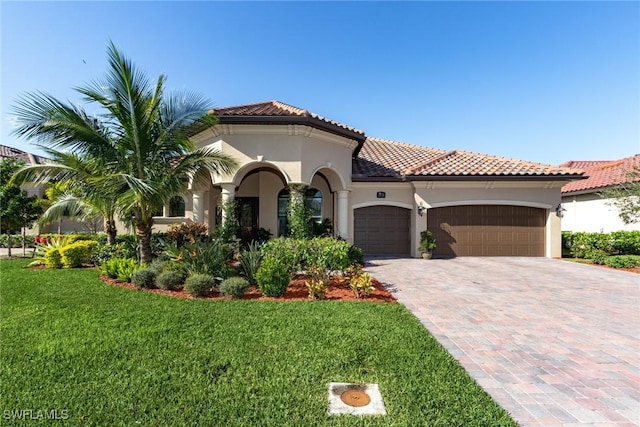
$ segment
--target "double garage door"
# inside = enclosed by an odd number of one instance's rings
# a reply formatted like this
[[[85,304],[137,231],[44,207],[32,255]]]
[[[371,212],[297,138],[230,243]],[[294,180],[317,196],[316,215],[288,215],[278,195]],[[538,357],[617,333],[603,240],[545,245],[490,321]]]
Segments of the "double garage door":
[[[470,205],[468,206],[456,206],[428,209],[427,214],[428,229],[433,233],[438,245],[433,256],[445,257],[466,256],[545,256],[545,233],[546,213],[544,209],[517,206],[495,205]],[[392,206],[375,206],[356,209],[354,213],[355,227],[355,243],[367,255],[410,255],[410,210]]]

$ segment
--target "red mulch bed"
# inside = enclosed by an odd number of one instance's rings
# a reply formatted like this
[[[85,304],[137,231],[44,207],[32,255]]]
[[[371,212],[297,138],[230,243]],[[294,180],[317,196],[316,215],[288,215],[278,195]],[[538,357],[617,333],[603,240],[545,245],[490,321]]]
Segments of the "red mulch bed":
[[[328,285],[324,300],[362,301],[384,303],[397,303],[395,297],[387,290],[375,278],[371,278],[374,289],[366,299],[358,300],[350,289],[348,279],[341,276],[336,276]],[[263,296],[256,286],[251,286],[240,299],[247,300],[278,301],[302,301],[309,300],[307,288],[305,282],[309,276],[301,275],[296,275],[289,285],[285,294],[281,297],[276,298]],[[183,291],[170,291],[159,289],[139,289],[141,291],[164,295],[178,298],[195,299],[195,298]],[[112,285],[133,290],[139,290],[136,286],[130,283],[119,282],[101,274],[100,278],[105,282]],[[220,295],[218,291],[212,291],[207,295],[198,299],[220,300],[229,298]]]

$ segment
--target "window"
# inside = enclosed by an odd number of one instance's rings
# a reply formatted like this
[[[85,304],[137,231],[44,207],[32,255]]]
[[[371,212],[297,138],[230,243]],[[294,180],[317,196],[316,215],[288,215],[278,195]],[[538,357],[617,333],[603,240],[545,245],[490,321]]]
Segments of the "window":
[[[322,194],[319,190],[312,188],[305,190],[305,205],[310,211],[312,220],[318,224],[322,222]],[[289,189],[284,188],[278,195],[278,236],[287,235],[288,233],[288,217],[287,212],[290,196]]]
[[[175,196],[170,200],[169,207],[169,217],[185,217],[185,202],[183,196]]]

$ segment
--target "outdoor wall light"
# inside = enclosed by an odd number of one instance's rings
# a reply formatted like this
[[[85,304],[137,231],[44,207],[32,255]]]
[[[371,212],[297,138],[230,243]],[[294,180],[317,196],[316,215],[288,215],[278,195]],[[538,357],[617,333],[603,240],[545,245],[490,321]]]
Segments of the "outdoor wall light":
[[[566,210],[567,209],[563,208],[561,204],[558,204],[555,210],[556,213],[558,217],[562,218]]]
[[[423,216],[424,215],[424,211],[426,210],[424,206],[421,205],[423,204],[420,204],[417,209],[417,211],[419,215],[419,216]]]

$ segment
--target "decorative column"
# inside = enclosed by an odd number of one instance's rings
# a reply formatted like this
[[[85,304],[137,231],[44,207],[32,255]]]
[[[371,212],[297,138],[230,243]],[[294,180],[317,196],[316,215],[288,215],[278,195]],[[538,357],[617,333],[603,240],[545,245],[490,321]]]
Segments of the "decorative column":
[[[194,222],[204,223],[204,191],[193,191],[192,194],[192,218]]]
[[[228,202],[235,200],[235,184],[231,183],[226,183],[221,185],[222,190],[221,192],[222,210],[221,208],[222,216],[222,224],[224,224],[226,220],[226,213],[224,208]]]
[[[337,224],[338,232],[339,236],[345,239],[349,238],[348,215],[348,204],[349,190],[338,190],[337,210],[338,216],[337,220]]]

